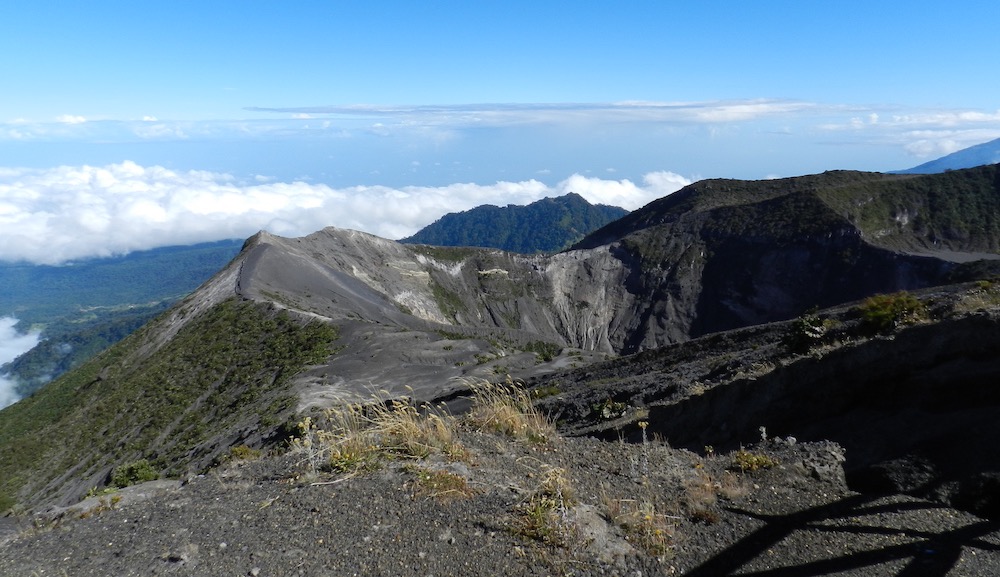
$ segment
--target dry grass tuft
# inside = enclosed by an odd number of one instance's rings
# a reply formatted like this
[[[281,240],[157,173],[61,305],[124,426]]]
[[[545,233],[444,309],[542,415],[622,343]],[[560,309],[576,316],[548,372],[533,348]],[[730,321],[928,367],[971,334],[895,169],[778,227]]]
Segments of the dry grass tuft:
[[[660,512],[651,501],[630,499],[612,499],[605,494],[601,494],[602,505],[609,521],[623,530],[627,541],[636,547],[651,555],[658,557],[668,556],[672,550],[676,518]]]
[[[408,401],[394,400],[387,404],[377,405],[372,408],[369,420],[372,432],[380,442],[380,447],[385,451],[401,456],[419,458],[425,458],[433,454],[443,454],[451,458],[462,458],[466,452],[457,439],[456,431],[457,423],[455,418],[427,405],[420,411]]]
[[[412,466],[407,469],[415,475],[415,495],[434,499],[444,502],[471,497],[475,493],[468,483],[466,478],[458,474],[443,470],[429,469],[416,466]]]
[[[697,470],[695,476],[687,480],[684,484],[684,492],[683,505],[689,517],[694,520],[712,523],[719,519],[715,508],[718,498],[718,486],[707,473],[702,470]]]
[[[729,471],[725,471],[722,475],[720,480],[716,482],[716,487],[719,497],[730,501],[739,499],[748,495],[751,490],[751,485],[746,479],[735,474]]]
[[[292,449],[305,455],[304,460],[313,476],[320,470],[329,470],[340,473],[353,473],[376,467],[381,458],[425,458],[433,454],[442,454],[451,459],[465,459],[466,451],[457,438],[455,418],[427,405],[420,410],[407,400],[394,400],[370,405],[350,404],[326,411],[318,423],[307,417],[299,424],[299,436],[292,440]]]
[[[459,420],[438,407],[426,405],[417,407],[408,399],[380,400],[371,404],[351,404],[327,410],[317,420],[307,416],[298,424],[299,434],[291,443],[293,450],[304,455],[303,460],[312,476],[324,470],[350,474],[375,467],[382,458],[411,458],[422,459],[439,453],[454,461],[468,459],[468,452],[458,439]],[[555,436],[555,428],[532,404],[530,394],[509,379],[506,383],[492,383],[485,381],[470,381],[468,385],[473,393],[473,409],[461,421],[478,428],[534,443],[544,443]]]
[[[473,393],[473,406],[465,419],[468,424],[480,429],[500,433],[513,438],[541,444],[555,437],[555,428],[548,420],[533,404],[530,394],[509,378],[506,383],[493,383],[486,381],[469,381],[468,385]]]

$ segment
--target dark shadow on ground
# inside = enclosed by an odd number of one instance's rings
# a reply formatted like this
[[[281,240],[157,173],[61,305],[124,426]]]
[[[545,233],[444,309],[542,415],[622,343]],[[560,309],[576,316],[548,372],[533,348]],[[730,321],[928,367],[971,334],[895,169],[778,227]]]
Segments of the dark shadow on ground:
[[[847,520],[862,516],[941,508],[946,506],[927,502],[894,503],[883,505],[871,503],[881,496],[869,495],[855,495],[824,505],[785,515],[763,515],[737,508],[727,508],[730,512],[758,519],[766,524],[685,574],[689,577],[718,577],[738,573],[742,576],[775,577],[805,577],[852,571],[862,574],[877,574],[877,565],[908,559],[907,565],[894,575],[898,577],[929,577],[944,576],[955,567],[964,547],[1000,555],[1000,546],[982,538],[1000,530],[1000,522],[985,520],[956,529],[933,532],[856,524]],[[883,536],[904,534],[914,539],[904,544],[889,545],[860,552],[766,570],[746,571],[745,566],[797,531],[856,533]],[[843,524],[830,524],[831,520],[843,519]]]

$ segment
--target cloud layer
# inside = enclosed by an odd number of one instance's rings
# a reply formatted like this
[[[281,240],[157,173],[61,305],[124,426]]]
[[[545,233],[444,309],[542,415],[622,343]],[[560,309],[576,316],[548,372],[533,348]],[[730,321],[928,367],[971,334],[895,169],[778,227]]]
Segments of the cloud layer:
[[[0,322],[0,366],[15,359],[21,354],[33,348],[39,342],[39,333],[22,334],[17,332],[14,328],[18,321],[11,317],[1,317]],[[14,389],[14,383],[0,375],[0,409],[20,400]]]
[[[0,142],[52,142],[129,143],[152,142],[298,140],[321,141],[364,138],[372,136],[416,139],[424,145],[485,129],[513,129],[519,127],[629,127],[640,131],[682,130],[700,127],[718,134],[719,127],[743,126],[749,136],[757,131],[779,131],[800,136],[805,144],[813,145],[835,134],[853,144],[864,146],[876,145],[921,158],[1000,137],[1000,110],[906,108],[898,106],[876,106],[762,98],[752,99],[681,102],[632,101],[601,103],[504,103],[428,105],[381,105],[363,104],[324,106],[248,107],[250,118],[235,120],[199,120],[161,119],[148,115],[138,118],[92,118],[66,113],[50,119],[0,119]]]
[[[64,166],[48,169],[0,168],[0,260],[52,264],[96,256],[106,256],[162,246],[250,236],[262,229],[284,236],[301,236],[328,226],[356,229],[393,239],[408,236],[445,214],[485,204],[526,204],[542,198],[576,192],[592,203],[612,204],[633,210],[691,183],[685,177],[669,172],[648,173],[640,184],[627,180],[610,180],[573,175],[552,187],[536,180],[487,184],[460,183],[436,187],[357,186],[337,189],[321,184],[298,182],[240,181],[227,174],[202,171],[174,171],[158,166],[144,166],[129,161],[103,166]]]

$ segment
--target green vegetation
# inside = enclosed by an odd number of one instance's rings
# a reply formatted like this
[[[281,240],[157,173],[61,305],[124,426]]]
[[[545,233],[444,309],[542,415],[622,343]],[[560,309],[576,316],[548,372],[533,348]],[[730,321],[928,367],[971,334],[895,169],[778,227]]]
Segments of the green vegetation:
[[[183,247],[168,247],[145,251],[138,251],[122,257],[91,259],[60,266],[0,263],[0,285],[5,289],[0,295],[0,310],[11,312],[27,325],[47,325],[62,319],[74,321],[86,320],[102,313],[102,309],[119,309],[124,306],[140,306],[165,300],[174,300],[187,294],[220,270],[239,252],[242,241],[228,240]]]
[[[531,397],[537,400],[546,398],[560,394],[562,392],[558,385],[549,385],[531,389]]]
[[[17,384],[17,392],[25,397],[51,380],[77,366],[126,336],[165,310],[174,302],[193,290],[223,267],[239,252],[242,241],[229,240],[182,247],[169,247],[137,252],[122,257],[91,259],[60,266],[0,263],[0,309],[19,318],[19,327],[41,328],[43,340],[31,351],[0,368]]]
[[[874,332],[890,332],[902,324],[911,324],[925,318],[927,313],[925,305],[917,298],[905,291],[897,292],[898,293],[874,295],[865,299],[859,308],[863,326]]]
[[[152,466],[166,476],[179,474],[194,463],[211,464],[214,451],[225,450],[209,440],[258,422],[258,413],[287,397],[284,383],[304,366],[321,362],[332,354],[337,328],[318,321],[306,322],[266,306],[230,298],[189,321],[161,348],[153,350],[151,340],[171,318],[165,316],[140,330],[77,369],[0,413],[0,498],[6,503],[17,501],[22,493],[37,499],[47,496],[36,493],[50,481],[76,466],[82,475],[99,475],[113,466],[148,457]],[[291,411],[273,417],[275,423],[283,422]]]
[[[606,421],[620,418],[625,415],[628,409],[628,404],[621,402],[617,402],[610,398],[600,403],[595,404],[591,407],[593,415],[599,420]]]
[[[442,314],[454,321],[455,321],[458,314],[467,310],[465,305],[460,296],[445,288],[432,277],[430,283],[431,290],[437,304]]]
[[[819,199],[814,191],[793,193],[753,204],[718,208],[711,213],[705,225],[705,237],[711,241],[718,241],[735,237],[747,240],[764,239],[778,243],[796,241],[840,228],[845,224],[843,218],[835,213]]]
[[[562,347],[553,343],[542,341],[532,341],[519,348],[525,352],[531,352],[535,354],[540,362],[549,362],[556,358],[562,351]]]
[[[244,444],[230,448],[229,457],[231,460],[242,461],[253,461],[261,458],[264,453],[260,450],[252,448]]]
[[[771,468],[779,464],[778,460],[760,452],[752,452],[741,448],[733,454],[730,469],[741,473],[754,472],[759,470]]]
[[[410,237],[399,240],[404,243],[460,247],[485,247],[520,253],[553,252],[567,248],[587,234],[628,214],[624,209],[603,205],[592,205],[577,194],[571,193],[562,197],[543,199],[526,206],[509,205],[503,208],[491,205],[484,205],[465,212],[448,214]],[[461,260],[453,255],[446,260]]]
[[[888,176],[837,188],[829,187],[820,192],[820,197],[837,212],[859,227],[865,237],[876,245],[897,249],[926,248],[952,250],[958,249],[970,252],[995,252],[1000,250],[1000,221],[996,217],[1000,212],[1000,181],[997,177],[999,169],[995,164],[931,175],[906,175]]]
[[[122,488],[158,479],[159,477],[158,473],[146,459],[140,459],[140,460],[124,464],[119,466],[114,469],[111,475],[111,484],[115,487]]]
[[[573,541],[575,526],[569,519],[569,510],[576,503],[574,492],[564,469],[560,468],[550,468],[543,473],[540,483],[534,491],[515,508],[515,516],[511,530],[515,535],[534,540],[553,547],[566,547]]]
[[[832,319],[822,319],[814,312],[807,312],[791,322],[791,325],[783,340],[784,344],[792,353],[807,353],[813,347],[820,344],[831,329],[838,324]]]
[[[449,262],[458,263],[479,253],[479,249],[456,246],[439,246],[422,245],[410,247],[414,252],[428,256],[442,262]]]
[[[474,493],[465,477],[448,471],[431,469],[416,466],[412,466],[407,469],[416,476],[415,491],[416,496],[431,498],[444,502],[464,498],[471,497]]]
[[[0,372],[5,372],[17,385],[17,392],[22,397],[28,396],[53,379],[73,369],[100,352],[124,338],[166,310],[169,305],[167,301],[144,306],[128,307],[121,310],[105,309],[92,313],[90,318],[83,320],[54,322],[45,328],[43,340],[35,347],[11,362],[0,367]]]

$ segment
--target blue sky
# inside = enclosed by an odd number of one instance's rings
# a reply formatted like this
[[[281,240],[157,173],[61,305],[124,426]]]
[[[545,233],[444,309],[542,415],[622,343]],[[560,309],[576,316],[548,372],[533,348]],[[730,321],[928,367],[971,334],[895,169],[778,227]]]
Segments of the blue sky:
[[[262,2],[43,2],[6,2],[0,15],[0,259],[48,262],[253,233],[262,228],[293,236],[327,225],[357,228],[392,238],[407,235],[446,213],[482,204],[522,203],[575,190],[589,199],[634,209],[693,180],[710,177],[761,178],[792,176],[831,169],[898,170],[1000,136],[1000,75],[994,73],[1000,49],[996,2],[593,2]]]

